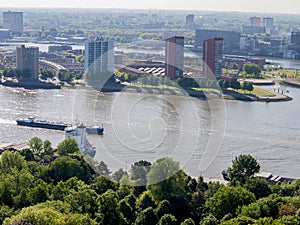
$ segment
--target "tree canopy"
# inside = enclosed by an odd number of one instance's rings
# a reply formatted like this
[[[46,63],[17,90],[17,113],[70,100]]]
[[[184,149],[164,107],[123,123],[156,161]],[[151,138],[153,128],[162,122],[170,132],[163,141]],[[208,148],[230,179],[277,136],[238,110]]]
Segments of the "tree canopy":
[[[206,183],[201,175],[198,179],[186,175],[178,163],[170,158],[162,158],[153,163],[141,160],[133,164],[131,174],[121,170],[117,170],[117,175],[108,173],[102,174],[98,173],[87,163],[86,158],[67,150],[68,154],[62,156],[50,150],[44,155],[45,149],[52,149],[50,142],[37,139],[32,139],[32,147],[20,152],[11,150],[5,150],[0,158],[0,223],[7,225],[16,224],[25,225],[82,224],[86,225],[101,224],[112,224],[137,225],[152,224],[209,225],[222,224],[227,225],[235,224],[239,225],[250,224],[299,224],[300,196],[300,184],[299,180],[289,183],[281,183],[271,186],[267,182],[253,176],[260,167],[251,155],[242,155],[235,158],[231,169],[233,181],[227,186],[216,183]],[[149,183],[137,192],[135,180],[145,179]],[[103,171],[109,171],[108,166],[103,162]]]
[[[257,173],[260,171],[260,166],[256,160],[255,158],[250,155],[241,155],[237,157],[232,161],[232,166],[228,169],[228,173],[230,180],[230,182],[234,185],[238,184],[243,185],[246,181],[246,179],[251,178]]]

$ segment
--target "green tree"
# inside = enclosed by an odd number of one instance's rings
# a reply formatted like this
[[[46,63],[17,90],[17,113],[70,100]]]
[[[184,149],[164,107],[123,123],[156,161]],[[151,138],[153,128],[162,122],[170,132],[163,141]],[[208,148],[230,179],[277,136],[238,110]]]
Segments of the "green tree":
[[[226,80],[220,79],[219,81],[218,79],[218,84],[222,90],[226,90],[229,86],[229,82]]]
[[[136,219],[134,223],[134,225],[146,225],[144,224],[151,225],[156,225],[157,221],[157,219],[155,215],[154,211],[152,207],[149,207],[138,214]]]
[[[44,202],[48,199],[47,184],[43,181],[39,180],[39,181],[35,186],[30,189],[27,195],[29,201],[34,205],[38,204],[39,203]]]
[[[26,161],[34,161],[34,155],[32,151],[30,149],[26,148],[27,149],[22,149],[20,152],[20,154],[24,157]]]
[[[127,172],[125,171],[121,168],[119,169],[115,172],[112,174],[112,178],[118,182],[120,182],[120,181],[124,175],[127,175],[128,176]]]
[[[158,223],[158,225],[173,225],[177,223],[177,220],[175,216],[170,214],[167,214],[163,215],[160,219]]]
[[[48,78],[53,78],[54,76],[54,74],[51,70],[47,69],[42,69],[40,70],[41,78],[45,80]]]
[[[218,220],[212,215],[210,214],[207,216],[202,220],[201,219],[200,225],[216,225],[218,224]]]
[[[97,216],[100,225],[112,225],[121,224],[125,223],[123,215],[120,212],[120,210],[118,204],[116,193],[111,190],[108,190],[108,191],[101,195],[98,199],[98,204],[99,206]]]
[[[231,81],[230,87],[232,87],[232,88],[237,90],[240,89],[241,89],[241,85],[239,81],[233,81],[232,83]]]
[[[105,193],[108,189],[115,191],[117,190],[118,184],[117,185],[116,181],[111,180],[110,177],[104,176],[99,176],[92,185],[92,187],[96,192],[96,193],[101,195],[101,194]]]
[[[118,203],[120,210],[120,211],[123,215],[127,223],[128,224],[132,224],[134,222],[135,218],[135,212],[134,210],[126,200],[127,199],[123,199]]]
[[[204,195],[206,199],[208,199],[212,197],[220,188],[224,187],[224,185],[218,182],[210,182],[208,185],[208,187],[206,191],[205,189]]]
[[[254,90],[253,83],[252,82],[248,82],[247,87],[246,85],[246,90],[250,92],[252,92]]]
[[[11,188],[10,190],[10,185],[7,181],[6,179],[4,182],[2,180],[0,187],[0,204],[3,204],[8,206],[11,207],[13,206],[13,194]]]
[[[53,150],[51,142],[49,140],[45,140],[43,143],[43,148],[44,152],[42,152],[46,155],[51,155]]]
[[[241,155],[237,157],[232,161],[232,165],[228,170],[228,174],[230,179],[230,183],[233,185],[239,185],[237,184],[243,185],[246,181],[246,179],[251,178],[257,173],[260,171],[260,166],[256,160],[255,158],[248,154],[249,155]]]
[[[250,191],[250,192],[254,193],[257,199],[264,197],[266,197],[271,194],[271,190],[267,181],[260,178],[250,178],[248,179],[247,179],[243,187]]]
[[[138,211],[142,211],[149,207],[154,208],[155,204],[152,198],[149,194],[148,192],[144,192],[144,193],[140,195],[136,202],[136,208]]]
[[[190,218],[186,219],[179,225],[195,225],[195,222]]]
[[[148,174],[147,175],[148,189],[151,193],[156,201],[161,201],[165,199],[169,201],[171,206],[172,210],[171,214],[176,215],[178,220],[180,220],[185,217],[190,216],[189,214],[190,206],[188,200],[188,196],[185,189],[187,184],[186,183],[186,175],[181,169],[180,171],[179,163],[174,161],[170,158],[163,158],[158,160],[152,165]]]
[[[150,169],[151,163],[147,161],[141,160],[131,165],[130,177],[135,183],[135,188],[134,186],[135,194],[137,196],[142,193],[146,190],[147,179],[146,176]]]
[[[141,84],[147,85],[149,82],[149,80],[147,76],[143,76],[141,82],[143,83]]]
[[[243,67],[243,69],[242,69],[245,73],[249,75],[253,75],[256,78],[261,78],[261,68],[256,64],[244,64]]]
[[[26,189],[22,189],[19,194],[20,195],[15,196],[14,199],[14,207],[18,209],[23,209],[21,208],[27,207],[31,204],[27,195],[27,191],[28,192]]]
[[[79,153],[80,151],[77,143],[75,139],[69,138],[62,141],[62,142],[58,144],[57,148],[58,150],[58,154],[62,156],[64,156],[75,153]]]
[[[233,218],[229,220],[222,222],[221,225],[248,225],[256,223],[254,222],[256,221],[248,217],[244,216],[239,216],[234,218]]]
[[[40,155],[42,154],[43,150],[43,142],[40,138],[36,137],[34,137],[30,139],[28,143],[30,148],[34,154],[41,156]]]
[[[49,173],[52,178],[55,182],[56,183],[60,181],[65,181],[73,177],[76,177],[83,180],[85,175],[79,161],[75,159],[73,159],[67,156],[63,156],[59,158],[54,160],[51,164],[49,169]]]
[[[170,158],[163,158],[158,160],[151,166],[150,170],[147,175],[148,188],[151,192],[155,199],[160,201],[164,199],[168,200],[173,196],[179,196],[184,197],[186,193],[185,192],[185,176],[186,176],[179,166],[179,163],[174,161]]]
[[[4,205],[0,205],[0,224],[2,224],[5,218],[8,218],[12,216],[14,211],[13,209],[8,207],[9,206]]]
[[[98,196],[94,190],[89,186],[85,184],[80,184],[77,188],[66,191],[69,193],[64,197],[64,202],[70,205],[71,212],[76,213],[83,214],[87,214],[94,218],[98,210],[97,199]]]
[[[206,205],[209,209],[212,214],[218,219],[219,219],[223,218],[226,214],[230,213],[235,216],[236,210],[239,206],[247,205],[255,201],[255,197],[254,194],[245,189],[241,187],[224,187],[219,189],[215,195],[211,198],[207,200]]]
[[[240,214],[254,219],[258,219],[264,217],[271,217],[275,218],[278,217],[279,211],[278,205],[282,203],[281,198],[275,195],[271,195],[265,198],[262,198],[255,202],[248,205],[243,206],[240,211],[241,211]]]
[[[2,153],[0,160],[0,171],[3,173],[10,173],[14,168],[18,170],[19,172],[22,168],[26,168],[27,166],[26,162],[24,158],[19,152],[11,151],[6,151]]]
[[[171,206],[168,200],[163,200],[159,202],[157,208],[155,210],[155,214],[156,214],[158,218],[160,218],[164,215],[166,214],[170,214],[171,212]]]
[[[96,164],[96,168],[97,172],[101,175],[105,175],[108,176],[111,172],[109,170],[107,165],[102,161],[100,161],[100,162],[97,166]]]
[[[16,215],[10,218],[6,218],[4,221],[4,224],[13,224],[23,220],[31,224],[38,225],[63,225],[61,224],[70,225],[97,225],[96,221],[92,220],[89,215],[85,214],[74,214],[70,213],[66,214],[67,213],[62,213],[56,209],[55,209],[48,204],[48,205],[39,204],[39,205],[32,206],[30,207],[24,208]]]
[[[252,92],[254,90],[253,83],[251,82],[244,81],[241,86],[241,89],[245,91]]]

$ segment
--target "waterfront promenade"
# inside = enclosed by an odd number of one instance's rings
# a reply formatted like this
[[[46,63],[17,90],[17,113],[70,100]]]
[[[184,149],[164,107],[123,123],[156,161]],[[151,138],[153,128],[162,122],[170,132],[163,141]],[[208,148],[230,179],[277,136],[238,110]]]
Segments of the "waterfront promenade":
[[[286,80],[282,80],[281,82],[286,85],[293,86],[299,88],[300,88],[300,82],[292,79],[284,79]]]

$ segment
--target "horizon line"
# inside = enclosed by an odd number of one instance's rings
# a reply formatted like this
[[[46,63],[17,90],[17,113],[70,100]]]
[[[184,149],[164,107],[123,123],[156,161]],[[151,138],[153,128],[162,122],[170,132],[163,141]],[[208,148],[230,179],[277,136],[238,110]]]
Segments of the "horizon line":
[[[229,10],[223,9],[225,10],[213,9],[187,9],[167,8],[163,8],[165,9],[159,8],[128,8],[108,7],[104,7],[100,8],[96,7],[79,7],[81,6],[75,7],[70,7],[40,6],[23,6],[19,7],[13,6],[0,6],[0,10],[5,9],[11,8],[12,9],[63,9],[74,10],[78,9],[89,10],[142,10],[163,11],[180,11],[185,12],[183,11],[196,12],[214,12],[235,13],[243,13],[264,14],[280,14],[299,15],[299,13],[295,12],[283,12],[273,11],[269,12],[265,11],[257,11],[237,10]]]

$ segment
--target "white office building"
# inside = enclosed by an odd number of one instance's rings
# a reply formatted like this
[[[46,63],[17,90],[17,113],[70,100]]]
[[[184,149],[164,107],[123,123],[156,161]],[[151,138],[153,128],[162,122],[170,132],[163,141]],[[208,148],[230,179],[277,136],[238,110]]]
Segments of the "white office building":
[[[101,38],[97,37],[96,39],[87,41],[85,44],[85,71],[97,76],[101,74],[102,73],[108,72],[112,74],[113,74],[114,68],[114,42],[112,41],[108,41],[104,40]]]

